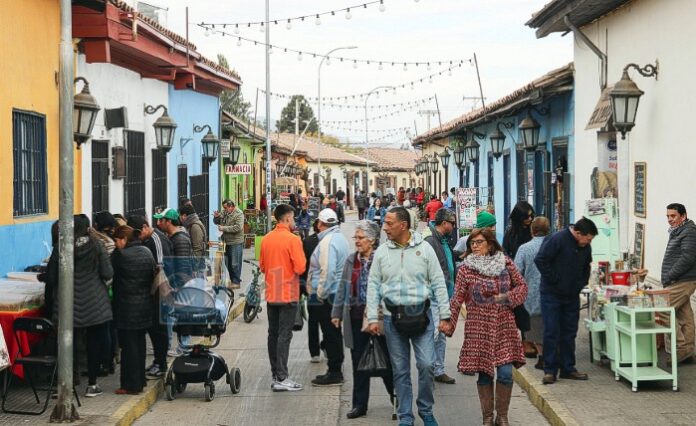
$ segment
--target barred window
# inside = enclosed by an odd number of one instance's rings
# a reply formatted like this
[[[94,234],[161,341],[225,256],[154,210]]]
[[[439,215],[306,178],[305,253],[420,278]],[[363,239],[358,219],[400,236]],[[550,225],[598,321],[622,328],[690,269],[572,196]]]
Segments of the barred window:
[[[125,200],[124,214],[126,217],[137,214],[145,216],[145,182],[144,133],[130,130],[124,131],[126,147],[126,176],[124,182],[124,202]]]
[[[95,213],[109,210],[109,184],[110,180],[109,171],[109,141],[100,140],[92,140],[91,144],[92,152],[92,211]]]
[[[158,208],[163,210],[167,208],[167,152],[159,149],[154,149],[152,152],[152,168],[153,178],[152,192],[153,214]]]
[[[14,168],[13,185],[13,213],[14,217],[48,213],[47,188],[47,178],[46,120],[45,115],[32,112],[13,110],[13,164]]]

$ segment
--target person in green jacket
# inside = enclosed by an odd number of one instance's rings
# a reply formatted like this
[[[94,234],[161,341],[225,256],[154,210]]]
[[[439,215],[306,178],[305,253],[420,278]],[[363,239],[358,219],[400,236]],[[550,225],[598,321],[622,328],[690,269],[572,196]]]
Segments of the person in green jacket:
[[[226,244],[225,254],[226,264],[233,288],[240,288],[241,281],[242,261],[244,238],[244,214],[235,204],[233,200],[225,199],[222,204],[224,210],[221,214],[218,210],[213,213],[214,217],[213,222],[218,226],[218,230],[222,232],[221,240]]]

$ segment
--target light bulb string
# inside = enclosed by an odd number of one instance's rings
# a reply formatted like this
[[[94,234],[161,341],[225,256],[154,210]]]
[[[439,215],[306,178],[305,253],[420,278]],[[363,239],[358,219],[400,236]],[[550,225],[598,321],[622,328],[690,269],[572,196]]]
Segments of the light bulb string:
[[[231,23],[217,22],[201,22],[201,25],[212,26],[212,28],[219,26],[223,28],[232,27],[238,28],[246,26],[247,27],[268,25],[272,23],[276,25],[289,22],[302,21],[306,19],[317,18],[329,15],[334,16],[338,13],[343,12],[349,12],[352,10],[365,9],[369,6],[376,5],[383,5],[386,0],[376,0],[372,1],[349,6],[343,8],[331,10],[323,12],[313,13],[292,17],[272,19],[268,21],[260,21],[238,22]]]
[[[352,64],[361,64],[383,66],[404,66],[413,65],[417,67],[422,66],[428,67],[433,66],[441,66],[449,64],[451,67],[460,66],[465,62],[473,63],[473,59],[457,59],[424,61],[404,61],[382,60],[367,59],[333,56],[322,54],[269,44],[268,47],[281,50],[285,53],[293,53],[314,58],[321,58],[332,59]],[[266,43],[230,33],[226,31],[212,28],[203,24],[194,24],[208,31],[225,36],[236,38],[238,42],[244,41],[252,43],[256,46],[266,46]]]
[[[364,128],[354,128],[322,123],[322,129],[329,129],[337,131],[366,133]],[[369,129],[368,132],[371,133],[397,133],[402,132],[408,130],[408,127],[397,127],[399,128],[383,129]]]
[[[372,105],[368,105],[368,110],[376,110],[397,108],[416,107],[423,106],[427,104],[436,97],[432,96],[426,98],[398,103]],[[355,105],[332,103],[331,101],[335,98],[329,98],[330,102],[322,102],[322,107],[343,109],[344,108],[364,111],[365,107],[364,105]],[[310,107],[317,106],[318,102],[316,97],[303,97],[300,102]],[[284,94],[276,92],[270,92],[270,95],[278,99],[292,99],[292,97],[297,95]],[[265,93],[264,89],[259,88],[260,92]]]

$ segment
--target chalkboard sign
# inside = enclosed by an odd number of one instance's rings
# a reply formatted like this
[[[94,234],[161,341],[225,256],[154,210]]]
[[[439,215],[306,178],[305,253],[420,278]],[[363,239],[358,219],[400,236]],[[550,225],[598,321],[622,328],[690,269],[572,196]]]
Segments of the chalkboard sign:
[[[641,223],[636,222],[635,225],[634,248],[634,255],[639,265],[633,265],[639,269],[643,269],[644,259],[644,253],[645,231],[645,225]]]
[[[647,172],[647,164],[644,162],[636,162],[634,165],[634,212],[635,216],[645,218],[646,216],[647,203],[646,196]]]
[[[309,197],[308,200],[308,209],[312,214],[313,218],[317,218],[320,210],[320,198],[318,197]]]

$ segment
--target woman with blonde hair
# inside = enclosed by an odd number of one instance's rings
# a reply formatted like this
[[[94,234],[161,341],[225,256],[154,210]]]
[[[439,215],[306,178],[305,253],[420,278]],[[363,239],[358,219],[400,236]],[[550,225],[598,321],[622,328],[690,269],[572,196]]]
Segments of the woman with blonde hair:
[[[451,308],[451,317],[449,327],[445,332],[449,337],[453,334],[462,304],[466,304],[467,316],[464,328],[464,340],[457,369],[462,373],[469,375],[479,374],[477,385],[484,425],[493,425],[493,414],[494,406],[497,413],[495,425],[508,425],[508,410],[513,386],[512,367],[518,368],[526,363],[520,336],[515,323],[513,308],[524,303],[527,295],[527,284],[511,259],[506,256],[492,231],[485,229],[476,229],[468,236],[467,247],[462,264],[457,273],[454,294],[450,302]],[[497,372],[497,381],[494,392],[493,379]]]

